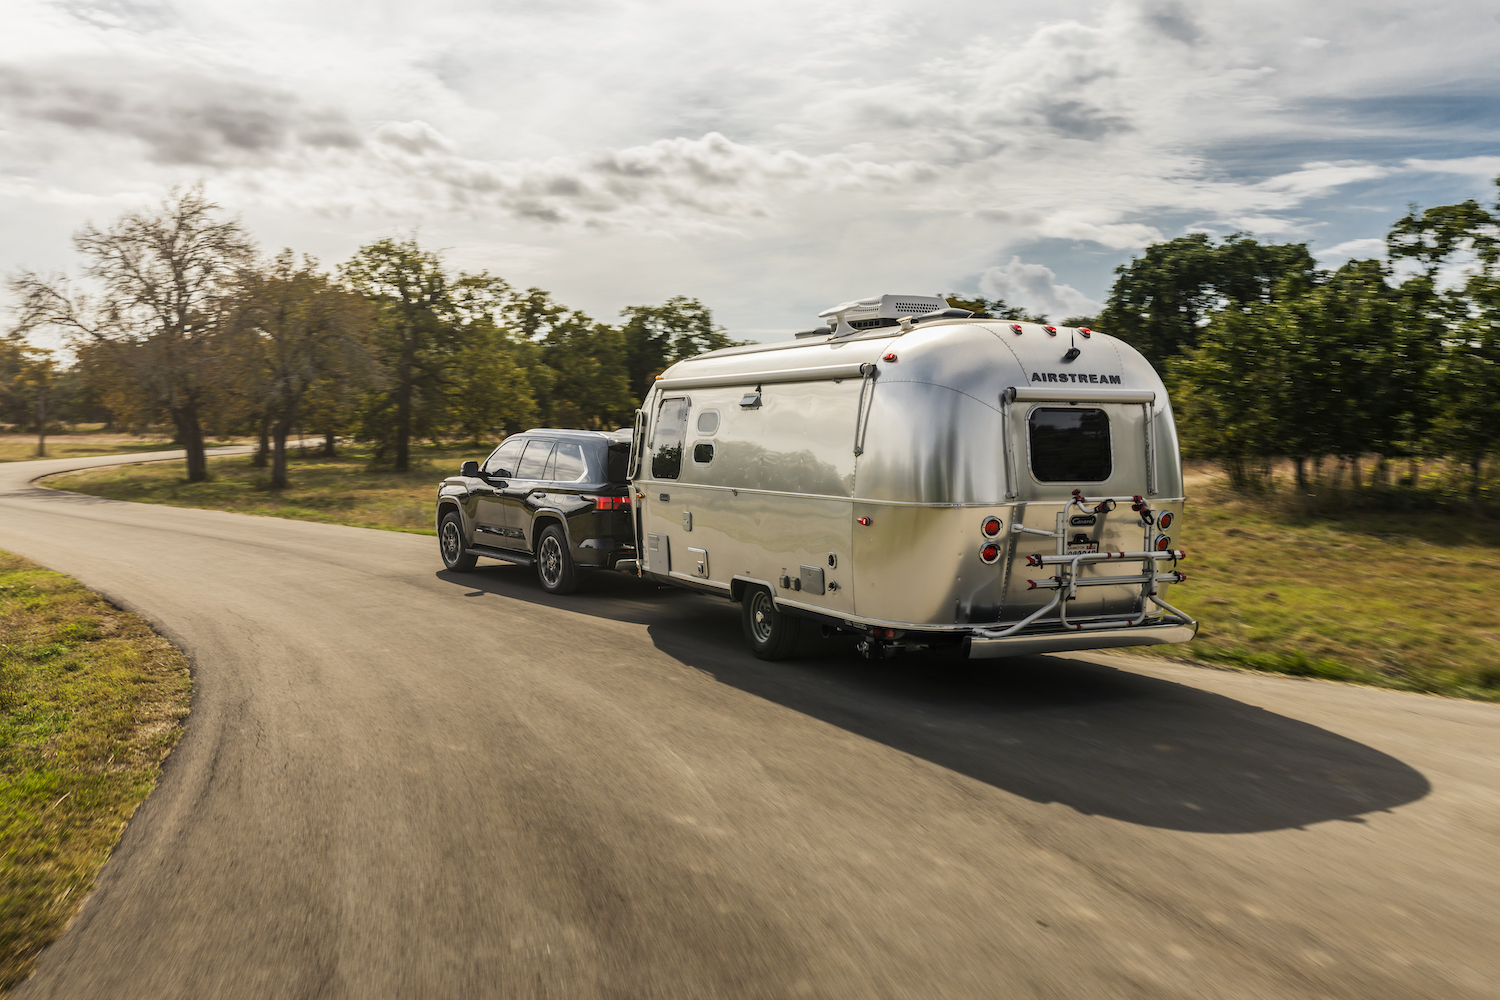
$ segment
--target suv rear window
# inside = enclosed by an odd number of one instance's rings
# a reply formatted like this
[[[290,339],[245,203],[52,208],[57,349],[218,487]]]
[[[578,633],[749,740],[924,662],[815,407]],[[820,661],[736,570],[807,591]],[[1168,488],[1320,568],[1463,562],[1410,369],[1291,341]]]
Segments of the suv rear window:
[[[1112,458],[1109,419],[1103,410],[1092,408],[1036,408],[1029,416],[1030,449],[1032,470],[1037,481],[1051,483],[1102,482],[1112,475]]]

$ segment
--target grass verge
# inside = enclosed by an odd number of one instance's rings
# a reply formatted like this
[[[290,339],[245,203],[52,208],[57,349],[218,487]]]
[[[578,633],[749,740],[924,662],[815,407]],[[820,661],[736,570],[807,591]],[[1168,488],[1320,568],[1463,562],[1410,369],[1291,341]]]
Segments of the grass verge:
[[[1198,639],[1183,646],[1151,647],[1154,655],[1190,658],[1262,671],[1346,681],[1500,702],[1500,523],[1443,512],[1357,513],[1336,517],[1312,517],[1230,494],[1221,481],[1200,485],[1171,535],[1190,555],[1183,565],[1189,582],[1174,588],[1169,600],[1201,621]]]
[[[255,468],[249,455],[210,459],[210,482],[187,484],[181,463],[146,463],[89,470],[47,478],[44,485],[121,500],[226,510],[244,513],[433,534],[437,483],[445,476],[455,474],[464,458],[483,459],[494,446],[413,446],[409,471],[403,473],[372,467],[369,449],[358,446],[343,447],[336,458],[322,457],[312,450],[289,450],[289,487],[283,490],[271,490],[269,468]]]
[[[1174,588],[1170,600],[1203,623],[1198,639],[1184,646],[1151,647],[1151,654],[1229,664],[1255,670],[1349,681],[1500,702],[1500,522],[1441,512],[1362,513],[1314,517],[1230,494],[1221,480],[1198,474],[1185,515],[1171,531],[1177,545],[1189,549],[1188,583]],[[353,448],[337,459],[294,456],[288,490],[270,491],[267,473],[242,457],[211,460],[213,482],[189,486],[177,464],[119,467],[54,477],[48,485],[118,499],[213,508],[373,527],[431,533],[435,483],[466,458],[482,458],[488,448],[427,448],[415,453],[412,472],[401,475],[370,469],[367,453]]]
[[[68,435],[54,435],[47,439],[47,459],[138,453],[167,450],[173,447],[169,438],[144,439],[122,435],[91,435],[75,437]],[[28,461],[36,459],[37,441],[35,435],[0,435],[0,462]]]
[[[191,682],[184,657],[137,616],[115,608],[71,578],[44,569],[14,555],[0,551],[0,996],[25,978],[41,950],[60,935],[89,890],[131,815],[153,786],[163,760],[180,735],[188,708]]]

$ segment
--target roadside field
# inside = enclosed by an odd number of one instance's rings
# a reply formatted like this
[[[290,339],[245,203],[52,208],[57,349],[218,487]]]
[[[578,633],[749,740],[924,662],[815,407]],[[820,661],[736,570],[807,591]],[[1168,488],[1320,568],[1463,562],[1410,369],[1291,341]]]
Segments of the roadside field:
[[[455,473],[463,459],[484,459],[494,445],[439,447],[428,445],[412,447],[410,471],[400,474],[370,467],[370,449],[358,446],[341,447],[337,458],[325,458],[311,449],[289,449],[289,488],[279,491],[270,490],[270,469],[254,467],[248,455],[209,459],[210,482],[188,485],[180,461],[108,467],[48,478],[47,486],[129,501],[227,510],[245,513],[434,534],[434,502],[439,479]]]
[[[47,458],[69,458],[167,450],[172,447],[169,436],[140,437],[131,435],[81,434],[50,435],[47,440]],[[0,462],[24,461],[36,459],[37,437],[32,435],[0,434]]]
[[[0,995],[21,982],[42,949],[61,934],[88,892],[133,812],[154,785],[163,760],[181,734],[192,685],[184,657],[137,616],[113,607],[72,579],[0,551]]]
[[[1445,513],[1355,514],[1332,518],[1297,517],[1230,495],[1214,475],[1196,474],[1185,516],[1173,528],[1174,545],[1188,549],[1188,582],[1173,589],[1170,600],[1203,623],[1198,639],[1183,647],[1152,647],[1150,654],[1485,700],[1500,700],[1500,522]],[[437,481],[467,458],[483,458],[487,446],[414,450],[413,471],[403,475],[369,469],[367,452],[350,448],[337,460],[292,454],[290,489],[270,492],[266,470],[253,468],[245,456],[211,460],[214,481],[189,487],[175,462],[108,468],[52,478],[47,485],[116,499],[221,509],[432,534],[432,503]]]

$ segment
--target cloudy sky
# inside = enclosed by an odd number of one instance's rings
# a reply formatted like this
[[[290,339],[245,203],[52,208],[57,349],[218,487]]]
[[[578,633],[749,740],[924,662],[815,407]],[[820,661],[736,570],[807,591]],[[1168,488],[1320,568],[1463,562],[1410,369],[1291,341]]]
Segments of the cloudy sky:
[[[767,340],[813,324],[814,313],[841,300],[885,292],[983,292],[1060,317],[1096,310],[1118,265],[1147,243],[1195,230],[1310,242],[1325,264],[1378,253],[1383,232],[1408,204],[1490,197],[1500,166],[1500,2],[1136,0],[1085,3],[954,0],[751,0],[742,4],[673,0],[360,0],[197,0],[7,0],[0,55],[0,268],[77,269],[69,234],[159,198],[169,185],[200,180],[270,248],[290,246],[334,264],[371,238],[414,231],[463,269],[487,269],[610,320],[622,307],[684,294],[701,297],[736,336]]]

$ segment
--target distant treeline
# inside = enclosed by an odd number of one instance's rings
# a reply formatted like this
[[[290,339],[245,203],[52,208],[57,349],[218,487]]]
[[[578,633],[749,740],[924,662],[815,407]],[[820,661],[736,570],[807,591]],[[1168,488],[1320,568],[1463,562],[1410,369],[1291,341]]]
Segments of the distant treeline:
[[[340,436],[374,442],[376,457],[405,472],[413,439],[484,441],[534,425],[605,428],[627,425],[654,376],[677,359],[732,344],[700,301],[678,296],[661,305],[628,307],[613,326],[566,307],[539,288],[518,289],[487,273],[456,273],[414,239],[378,239],[330,271],[289,250],[264,259],[244,229],[195,189],[175,190],[156,210],[128,213],[105,230],[88,225],[73,236],[91,289],[81,293],[66,278],[21,271],[9,279],[21,307],[9,337],[0,339],[0,420],[29,431],[40,420],[102,421],[121,431],[169,423],[187,454],[188,479],[205,478],[205,439],[249,433],[263,442],[258,459],[271,465],[273,486],[286,483],[285,442],[299,431],[323,436],[330,452]],[[27,344],[26,336],[45,329],[66,334],[77,362],[63,370],[52,355]]]
[[[9,280],[22,305],[9,339],[0,339],[0,420],[29,429],[44,410],[56,418],[103,421],[121,429],[169,423],[188,452],[189,479],[204,477],[204,439],[234,434],[258,434],[278,485],[285,482],[285,438],[296,431],[374,442],[377,458],[405,470],[413,438],[486,440],[533,425],[607,428],[628,423],[656,374],[678,359],[732,344],[703,303],[685,297],[625,309],[613,326],[567,308],[536,287],[522,291],[487,273],[455,273],[414,239],[376,240],[330,272],[288,250],[265,260],[244,230],[195,189],[176,191],[155,211],[129,213],[105,230],[89,225],[73,237],[94,293],[78,294],[66,279],[21,271]],[[1220,462],[1238,489],[1262,489],[1276,460],[1289,459],[1304,493],[1331,470],[1356,489],[1413,487],[1434,462],[1473,499],[1488,491],[1485,464],[1500,438],[1500,213],[1473,201],[1408,212],[1389,231],[1386,260],[1352,260],[1334,271],[1319,268],[1304,243],[1266,244],[1239,233],[1217,241],[1200,233],[1158,243],[1122,267],[1099,317],[1065,317],[1064,326],[1090,325],[1134,344],[1165,375],[1188,456]],[[23,338],[43,328],[68,333],[78,362],[65,370]],[[949,295],[952,304],[1009,319],[1042,320],[997,300]]]
[[[1489,210],[1473,200],[1408,213],[1395,223],[1387,237],[1387,260],[1352,260],[1335,270],[1319,269],[1304,244],[1263,244],[1240,234],[1216,241],[1198,233],[1151,246],[1140,257],[1117,269],[1118,279],[1094,325],[1135,345],[1162,371],[1170,389],[1187,456],[1218,461],[1238,488],[1262,489],[1276,460],[1289,459],[1298,485],[1305,494],[1315,473],[1359,492],[1421,487],[1424,467],[1439,466],[1449,488],[1475,499],[1489,490],[1484,464],[1500,447],[1500,204]]]

